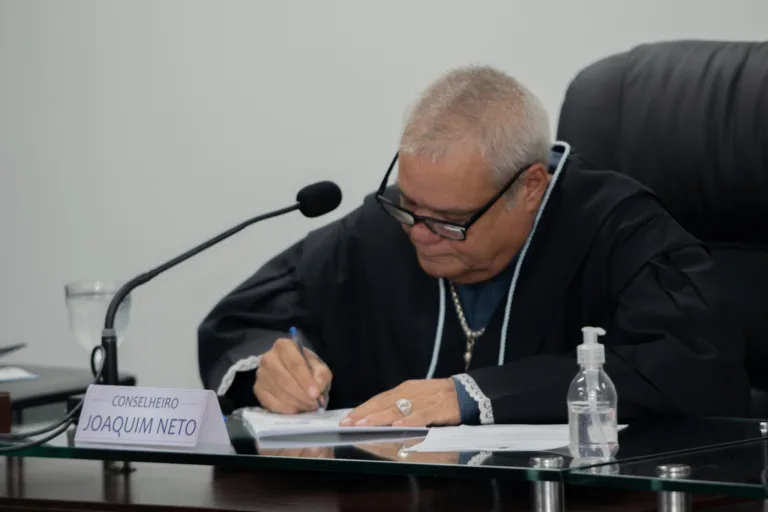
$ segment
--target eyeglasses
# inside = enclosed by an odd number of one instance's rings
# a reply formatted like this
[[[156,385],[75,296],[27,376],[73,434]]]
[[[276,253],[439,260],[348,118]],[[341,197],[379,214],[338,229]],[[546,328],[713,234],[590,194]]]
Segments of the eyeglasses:
[[[376,195],[376,199],[383,209],[396,220],[408,226],[414,226],[421,221],[432,232],[446,239],[461,241],[466,239],[468,229],[486,212],[490,209],[497,200],[503,196],[516,181],[531,165],[526,166],[518,170],[513,176],[488,203],[473,213],[469,219],[462,223],[458,223],[426,216],[420,216],[385,197],[384,195],[389,177],[399,157],[398,152],[393,159],[388,169]]]

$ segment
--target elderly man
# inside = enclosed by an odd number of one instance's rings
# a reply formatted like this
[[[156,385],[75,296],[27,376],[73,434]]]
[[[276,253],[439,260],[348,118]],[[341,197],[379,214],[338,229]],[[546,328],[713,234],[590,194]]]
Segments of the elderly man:
[[[725,313],[727,299],[717,290],[715,269],[706,248],[675,221],[653,193],[628,177],[591,165],[566,143],[552,143],[546,111],[538,99],[514,78],[488,67],[470,67],[451,71],[427,89],[411,113],[396,156],[376,192],[351,214],[314,232],[275,257],[215,306],[199,328],[199,366],[204,385],[232,398],[238,406],[258,405],[275,412],[289,414],[316,409],[320,403],[331,408],[353,408],[343,425],[440,425],[567,421],[566,393],[577,368],[575,353],[585,325],[605,328],[606,370],[618,388],[620,422],[643,416],[674,414],[741,415],[747,413],[749,389],[742,363],[744,339]],[[309,368],[288,333],[295,325],[309,350]],[[396,186],[388,185],[397,163]]]

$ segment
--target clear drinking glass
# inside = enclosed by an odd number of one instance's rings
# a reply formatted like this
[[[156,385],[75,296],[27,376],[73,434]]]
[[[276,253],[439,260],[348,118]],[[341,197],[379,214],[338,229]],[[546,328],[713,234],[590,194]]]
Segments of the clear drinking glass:
[[[69,324],[76,341],[90,354],[96,346],[101,345],[101,338],[108,306],[115,294],[126,282],[113,280],[82,280],[65,284],[65,298],[69,316]],[[114,324],[118,348],[124,340],[130,316],[131,298],[129,294],[122,302],[117,311]],[[101,352],[97,352],[93,360],[92,369],[95,373],[101,363]]]

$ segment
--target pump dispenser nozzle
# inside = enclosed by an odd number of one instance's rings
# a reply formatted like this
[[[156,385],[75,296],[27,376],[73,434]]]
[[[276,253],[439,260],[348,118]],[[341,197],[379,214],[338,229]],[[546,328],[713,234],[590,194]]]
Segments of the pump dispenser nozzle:
[[[583,338],[583,343],[577,347],[577,360],[579,365],[586,365],[603,364],[605,361],[605,353],[604,346],[598,342],[598,336],[602,336],[606,334],[605,330],[599,327],[586,326],[582,328]]]

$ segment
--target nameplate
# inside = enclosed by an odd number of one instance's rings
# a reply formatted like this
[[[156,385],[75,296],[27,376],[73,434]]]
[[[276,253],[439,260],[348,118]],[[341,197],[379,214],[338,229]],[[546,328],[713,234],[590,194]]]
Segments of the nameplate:
[[[231,445],[217,397],[212,390],[176,389],[107,385],[90,385],[87,390],[80,414],[75,436],[75,444],[81,445],[142,446],[188,449],[195,449],[202,445],[213,446]]]

